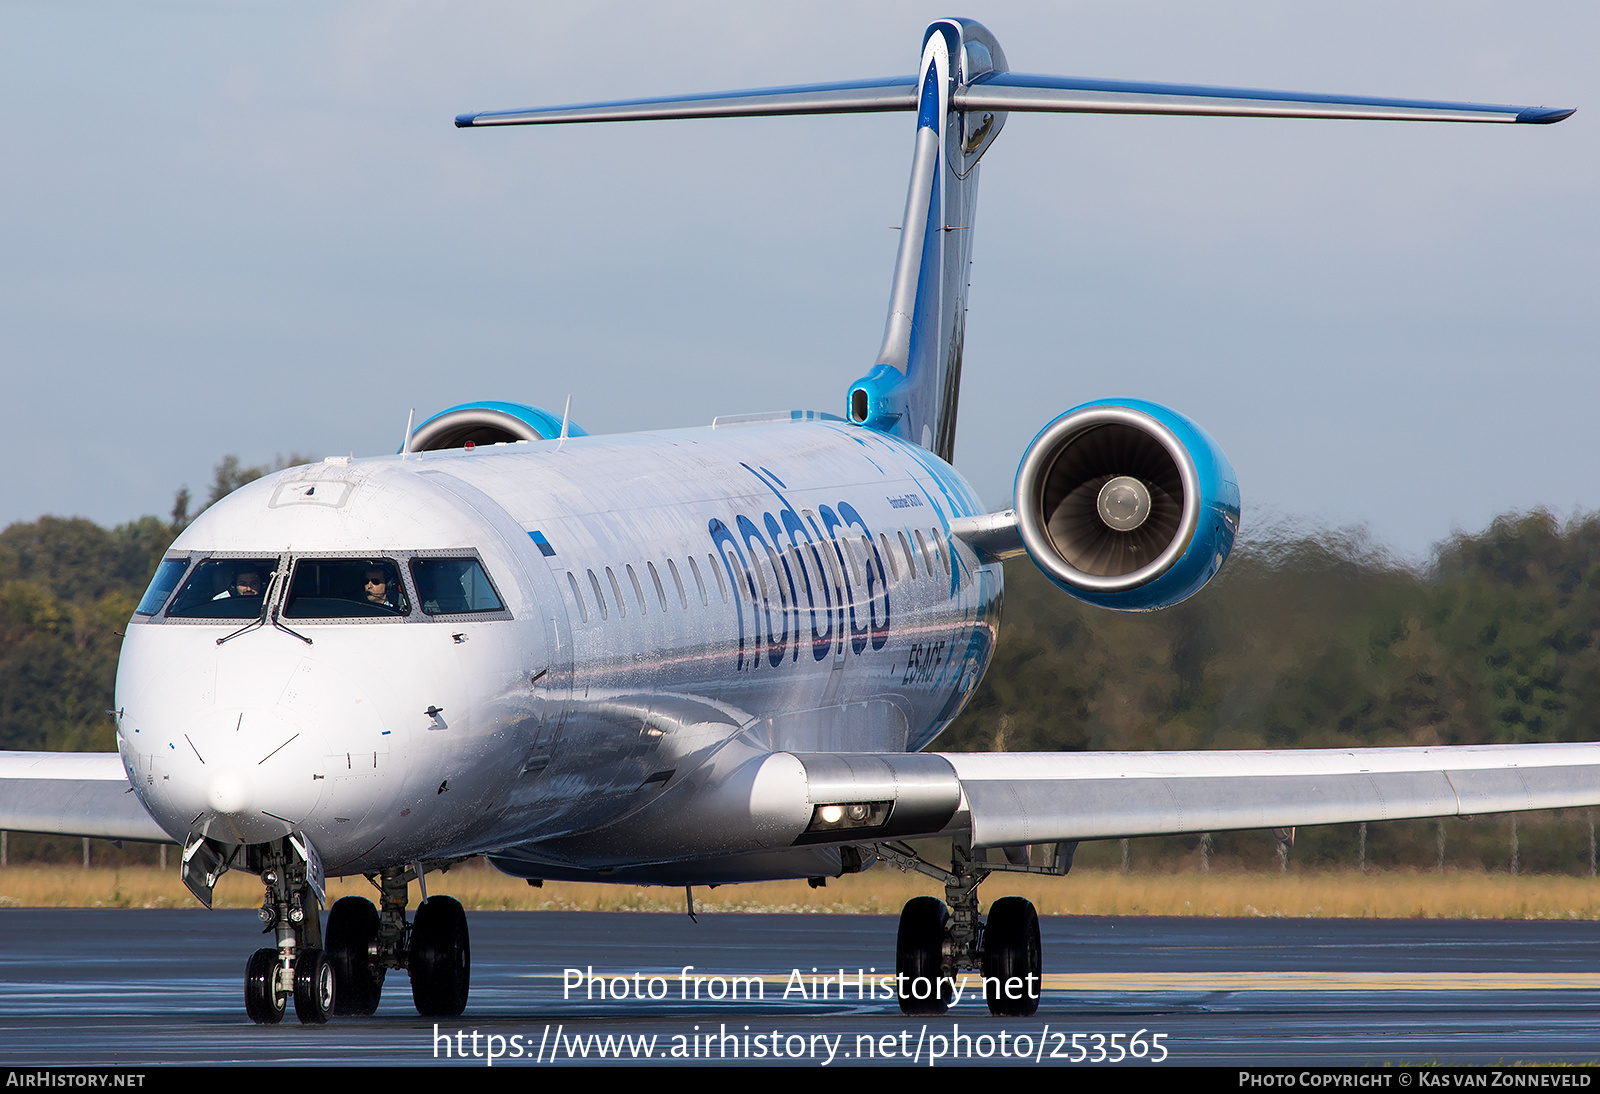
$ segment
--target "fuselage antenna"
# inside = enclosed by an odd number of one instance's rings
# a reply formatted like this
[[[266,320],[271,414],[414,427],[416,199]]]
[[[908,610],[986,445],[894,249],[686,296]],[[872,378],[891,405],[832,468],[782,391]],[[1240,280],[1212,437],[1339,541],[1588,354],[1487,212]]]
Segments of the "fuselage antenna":
[[[557,451],[562,450],[568,438],[569,432],[570,408],[572,397],[570,392],[566,399],[561,426],[559,441]]]
[[[411,441],[412,437],[415,408],[411,408],[408,412],[408,418],[401,451],[402,460],[408,459]]]

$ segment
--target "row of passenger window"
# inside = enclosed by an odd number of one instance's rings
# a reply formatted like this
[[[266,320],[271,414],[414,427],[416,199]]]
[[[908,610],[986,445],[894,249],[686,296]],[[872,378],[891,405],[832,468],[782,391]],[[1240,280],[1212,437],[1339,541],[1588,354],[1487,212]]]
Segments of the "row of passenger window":
[[[622,586],[612,567],[604,567],[606,587],[593,569],[587,570],[588,583],[600,620],[607,620],[614,609],[622,619],[626,617],[628,609]],[[628,563],[623,568],[641,614],[648,614],[645,589],[634,567]],[[689,608],[689,594],[680,570],[674,560],[668,559],[666,564],[681,608]],[[652,561],[644,564],[661,611],[666,612],[668,604],[667,593],[658,569]],[[590,618],[589,604],[578,579],[571,570],[566,575],[582,621],[588,623]],[[711,604],[707,584],[695,559],[691,556],[687,561],[701,605]],[[716,566],[714,556],[707,554],[707,564],[714,576],[722,601],[728,602],[728,590],[723,576]],[[608,585],[611,595],[608,601],[605,590]]]
[[[890,580],[899,585],[903,558],[907,579],[919,578],[918,557],[922,558],[921,575],[950,574],[950,557],[936,529],[926,538],[921,529],[913,529],[909,540],[905,531],[897,531],[899,559],[885,533],[878,536]],[[567,571],[567,579],[582,622],[589,623],[591,602],[584,589],[585,583],[600,620],[608,620],[613,609],[624,619],[629,609],[623,584],[612,567],[603,567],[604,583],[594,569],[586,570],[587,582],[582,582],[573,571]],[[868,586],[865,571],[872,569],[875,555],[869,536],[842,537],[837,541],[849,567],[854,589],[863,597]],[[811,579],[815,565],[806,566],[806,552],[792,545],[779,550],[798,588]],[[824,543],[816,545],[816,555],[826,560],[835,606],[843,601],[845,584],[834,552]],[[625,563],[623,570],[640,615],[648,615],[647,588],[633,565]],[[648,560],[643,564],[660,610],[666,613],[670,598],[656,564]],[[682,610],[690,607],[690,593],[677,562],[669,557],[665,565]],[[711,605],[710,588],[694,555],[685,559],[701,606]],[[722,603],[730,601],[729,585],[714,553],[707,553],[706,561]],[[754,569],[762,598],[771,603],[766,571],[757,557]],[[735,574],[745,568],[730,550],[726,567]],[[777,572],[779,560],[767,549],[768,561],[774,581],[781,581]],[[780,590],[779,600],[787,600]]]
[[[425,615],[450,615],[504,612],[504,606],[479,560],[473,557],[412,557],[409,567],[411,582],[409,590],[397,559],[387,557],[296,559],[283,601],[282,617],[293,619],[406,617],[412,614],[413,600]],[[166,604],[166,617],[192,619],[252,619],[261,617],[267,597],[272,596],[281,562],[277,557],[208,559],[197,564],[184,582],[190,558],[164,559],[135,613],[153,616]]]

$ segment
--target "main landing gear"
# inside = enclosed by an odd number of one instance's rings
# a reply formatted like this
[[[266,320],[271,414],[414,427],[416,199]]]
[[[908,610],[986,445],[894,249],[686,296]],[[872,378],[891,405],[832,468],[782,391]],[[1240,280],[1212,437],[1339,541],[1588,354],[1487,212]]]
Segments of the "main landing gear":
[[[369,878],[380,891],[380,907],[361,897],[341,897],[330,910],[325,931],[321,929],[316,896],[306,881],[305,864],[297,863],[286,840],[259,850],[261,874],[267,890],[260,916],[278,936],[278,947],[257,950],[246,964],[245,1007],[253,1022],[272,1025],[282,1020],[290,998],[301,1023],[322,1024],[334,1015],[372,1015],[377,1009],[388,969],[408,970],[414,1003],[421,1016],[452,1017],[464,1012],[470,984],[470,944],[465,912],[459,902],[447,896],[425,896],[410,924],[405,921],[409,882],[419,877],[418,867],[391,868]]]
[[[1028,1017],[1037,1011],[1042,984],[1042,957],[1037,913],[1030,901],[1017,896],[995,900],[986,918],[980,915],[977,887],[992,872],[1005,871],[1065,875],[1069,870],[1076,843],[1054,845],[1049,865],[1031,866],[1023,848],[1006,848],[1006,861],[990,863],[982,849],[975,855],[970,845],[959,841],[952,844],[952,862],[948,870],[927,861],[904,843],[878,844],[878,854],[904,870],[917,870],[943,882],[947,898],[917,897],[906,903],[901,915],[896,946],[896,968],[902,1013],[910,1015],[943,1015],[950,1004],[954,987],[963,972],[979,972],[990,1012],[997,1016]]]
[[[376,1012],[387,972],[392,969],[406,969],[410,978],[413,1002],[419,1014],[428,1017],[455,1017],[465,1010],[470,984],[470,943],[466,915],[460,903],[449,896],[425,896],[409,926],[405,918],[409,882],[420,877],[415,868],[388,868],[371,879],[380,891],[380,908],[361,896],[340,898],[329,913],[326,948],[334,971],[337,1002],[335,1014],[365,1016]]]

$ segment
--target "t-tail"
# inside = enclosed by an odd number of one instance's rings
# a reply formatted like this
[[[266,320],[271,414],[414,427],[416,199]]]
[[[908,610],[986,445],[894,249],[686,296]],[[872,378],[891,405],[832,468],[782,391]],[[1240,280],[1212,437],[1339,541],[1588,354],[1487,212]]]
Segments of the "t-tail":
[[[1000,132],[1009,111],[1204,115],[1456,122],[1552,123],[1569,116],[1573,110],[1362,97],[1011,73],[998,42],[984,26],[967,19],[943,19],[926,28],[918,70],[910,76],[460,115],[458,127],[715,117],[908,111],[918,117],[911,174],[883,342],[873,367],[847,390],[847,415],[852,422],[918,443],[950,462],[953,456],[979,161]]]
[[[987,29],[969,20],[939,20],[925,31],[918,89],[916,143],[883,343],[873,368],[848,389],[848,416],[856,423],[919,443],[949,462],[953,454],[978,177],[978,161],[1000,132],[1007,112],[982,107],[960,108],[953,102],[956,93],[1008,71],[1004,53]]]

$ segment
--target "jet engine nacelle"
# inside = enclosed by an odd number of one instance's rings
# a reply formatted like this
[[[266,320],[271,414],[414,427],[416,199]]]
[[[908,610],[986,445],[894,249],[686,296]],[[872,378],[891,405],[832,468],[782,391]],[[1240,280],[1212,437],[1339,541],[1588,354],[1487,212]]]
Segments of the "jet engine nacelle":
[[[1019,534],[1027,553],[1053,582],[1077,599],[1102,607],[1127,611],[1152,610],[1178,603],[1198,591],[1220,568],[1232,548],[1239,519],[1239,494],[1234,472],[1214,440],[1189,419],[1161,405],[1140,400],[1100,400],[1071,409],[1046,426],[1026,450],[1017,474],[1014,502]]]
[[[529,440],[546,440],[559,438],[562,428],[562,417],[540,408],[525,404],[501,401],[485,401],[451,407],[426,420],[412,432],[408,450],[414,452],[433,451],[465,447],[469,442],[475,446]],[[568,421],[567,436],[587,436],[586,431]]]

